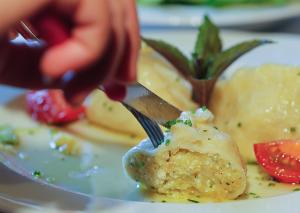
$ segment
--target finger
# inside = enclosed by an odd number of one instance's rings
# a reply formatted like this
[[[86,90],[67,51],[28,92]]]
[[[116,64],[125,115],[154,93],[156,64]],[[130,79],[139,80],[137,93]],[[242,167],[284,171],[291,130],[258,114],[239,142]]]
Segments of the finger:
[[[8,0],[0,0],[0,11],[1,17],[0,34],[1,34],[7,30],[15,25],[15,23],[22,19],[27,18],[35,12],[50,3],[50,0],[32,0],[28,1],[12,0],[6,1]]]
[[[48,75],[54,77],[60,76],[69,70],[78,70],[88,65],[97,59],[105,51],[110,31],[110,24],[109,26],[110,19],[109,6],[106,1],[92,0],[82,0],[76,11],[74,16],[75,22],[75,27],[71,34],[71,38],[61,44],[52,47],[44,54],[41,64],[42,70]]]
[[[106,82],[109,82],[113,80],[122,61],[123,53],[125,49],[126,36],[125,25],[125,16],[126,14],[124,1],[122,0],[116,1],[112,1],[108,0],[109,4],[110,3],[112,22],[111,21],[112,27],[112,32],[115,39],[115,52],[113,57],[113,61],[110,67],[108,68],[110,69],[107,73],[110,75],[106,77]],[[109,48],[107,52],[110,52]]]
[[[117,76],[117,80],[122,83],[126,83],[131,82],[136,80],[137,67],[137,63],[140,45],[140,40],[139,27],[136,9],[134,0],[127,0],[126,9],[126,20],[125,25],[127,34],[126,47],[126,51],[124,55],[122,68],[119,69],[119,72]]]

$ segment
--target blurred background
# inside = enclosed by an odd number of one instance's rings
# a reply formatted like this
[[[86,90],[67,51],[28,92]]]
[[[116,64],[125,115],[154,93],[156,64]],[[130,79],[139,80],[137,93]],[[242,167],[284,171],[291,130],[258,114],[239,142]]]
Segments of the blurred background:
[[[151,31],[170,30],[189,30],[197,28],[202,21],[204,15],[207,14],[220,27],[224,29],[239,30],[254,32],[264,32],[285,33],[300,34],[300,0],[137,0],[138,4],[140,20],[143,32]]]

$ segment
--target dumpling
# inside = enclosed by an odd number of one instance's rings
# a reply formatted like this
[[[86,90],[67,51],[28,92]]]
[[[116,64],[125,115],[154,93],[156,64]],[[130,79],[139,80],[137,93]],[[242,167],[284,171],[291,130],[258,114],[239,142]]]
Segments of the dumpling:
[[[227,80],[219,81],[214,89],[209,107],[216,116],[215,123],[220,129],[230,134],[237,144],[244,159],[251,162],[256,160],[254,153],[253,144],[282,139],[299,139],[300,137],[300,83],[300,68],[292,66],[267,64],[253,68],[243,68],[237,71]]]
[[[199,197],[200,198],[209,198],[216,201],[231,199],[235,199],[245,191],[246,187],[246,168],[241,158],[236,144],[232,141],[228,135],[220,131],[212,125],[213,116],[209,110],[201,108],[194,113],[190,112],[183,112],[179,119],[173,122],[169,132],[165,134],[164,142],[158,148],[154,149],[149,139],[145,139],[138,145],[127,152],[123,158],[123,165],[126,172],[130,177],[141,184],[148,190],[174,198],[178,199]]]
[[[86,102],[87,109],[86,112],[87,119],[85,123],[81,122],[78,126],[73,125],[69,127],[75,133],[92,140],[108,141],[118,141],[115,139],[103,138],[103,130],[109,130],[114,133],[135,136],[136,140],[122,137],[119,141],[124,144],[136,145],[140,140],[146,136],[144,131],[131,113],[123,106],[118,102],[110,100],[103,92],[96,90],[89,97]],[[138,66],[138,81],[152,91],[173,105],[182,110],[192,110],[196,108],[196,104],[192,100],[192,87],[170,64],[151,48],[144,46],[140,54]]]

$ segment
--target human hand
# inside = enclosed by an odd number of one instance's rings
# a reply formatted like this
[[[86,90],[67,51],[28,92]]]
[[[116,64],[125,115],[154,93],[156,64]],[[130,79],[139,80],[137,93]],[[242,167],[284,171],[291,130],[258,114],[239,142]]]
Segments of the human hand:
[[[87,89],[87,85],[95,87],[100,83],[104,84],[113,91],[119,85],[134,80],[136,76],[136,64],[139,46],[139,33],[134,0],[121,0],[117,1],[105,0],[56,0],[48,3],[48,7],[51,6],[51,11],[55,11],[55,15],[61,18],[62,22],[66,23],[70,34],[65,40],[58,44],[54,44],[45,50],[41,60],[40,66],[43,73],[48,76],[56,79],[64,75],[67,71],[72,70],[75,72],[80,71],[68,84],[64,83],[64,90],[75,93],[81,90]],[[37,35],[48,35],[47,26],[42,25],[47,9],[31,18],[32,24],[36,29]]]

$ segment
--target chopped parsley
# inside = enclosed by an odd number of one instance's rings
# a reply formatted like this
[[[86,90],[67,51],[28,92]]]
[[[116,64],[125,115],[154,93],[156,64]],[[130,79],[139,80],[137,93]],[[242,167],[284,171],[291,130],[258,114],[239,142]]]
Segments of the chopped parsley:
[[[145,164],[143,161],[136,159],[134,160],[133,160],[128,164],[132,167],[137,168],[142,168],[146,165]]]
[[[260,198],[262,196],[260,196],[255,193],[251,192],[248,194],[254,197],[252,198]]]
[[[177,120],[171,120],[169,121],[165,124],[166,128],[170,129],[171,127],[177,123]]]
[[[190,120],[186,120],[185,119],[184,124],[189,126],[192,127],[192,121]]]
[[[201,108],[203,112],[204,111],[208,110],[208,109],[204,104]]]
[[[19,141],[16,134],[14,133],[14,129],[8,126],[4,125],[5,126],[0,126],[0,143],[6,145],[18,145],[19,143]]]
[[[300,191],[300,188],[296,188],[292,190],[295,191],[293,192]]]
[[[178,119],[174,119],[176,120],[171,120],[166,123],[165,126],[165,127],[169,129],[173,126],[179,123],[182,123],[186,125],[191,127],[192,125],[192,121],[190,120],[183,120],[185,121]]]
[[[167,139],[165,143],[166,147],[167,146],[170,144],[171,140],[169,139]]]
[[[200,202],[192,199],[187,199],[187,201],[195,203],[199,203]]]
[[[248,161],[247,164],[250,165],[257,165],[259,164],[255,161]]]
[[[112,111],[113,109],[112,105],[111,107],[110,105],[108,108],[108,111]]]
[[[296,132],[296,128],[295,127],[291,127],[290,130],[291,134],[292,133]]]
[[[268,187],[271,187],[276,185],[276,183],[270,182],[272,183],[268,183]]]
[[[34,170],[36,171],[32,172],[32,176],[34,176],[36,178],[41,178],[42,176],[42,172],[38,170]]]
[[[242,123],[240,122],[238,122],[237,125],[237,127],[240,127],[238,128],[242,127]]]

